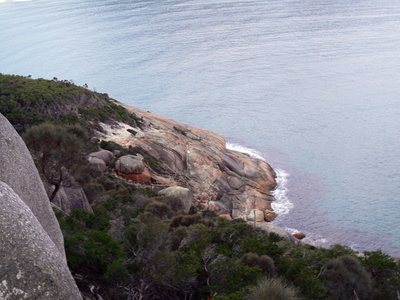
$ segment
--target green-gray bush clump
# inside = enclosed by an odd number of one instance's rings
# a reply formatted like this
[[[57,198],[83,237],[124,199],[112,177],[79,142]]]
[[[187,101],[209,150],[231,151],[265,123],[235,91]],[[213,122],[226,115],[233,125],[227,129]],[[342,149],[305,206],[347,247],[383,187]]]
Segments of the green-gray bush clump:
[[[251,267],[258,267],[262,270],[262,274],[265,276],[270,276],[274,275],[275,271],[274,260],[273,262],[272,258],[265,254],[260,256],[255,253],[247,253],[241,257],[239,261],[241,263]]]
[[[249,292],[245,299],[248,300],[294,300],[299,299],[297,296],[298,290],[292,286],[285,282],[285,280],[281,278],[262,278],[255,286],[251,287]]]
[[[93,125],[93,121],[121,121],[133,126],[142,128],[144,120],[129,112],[125,108],[117,104],[109,98],[107,94],[103,94],[97,93],[76,85],[72,81],[53,79],[54,80],[38,79],[33,79],[21,76],[9,75],[0,74],[0,111],[13,125],[20,133],[32,125],[36,125],[46,121],[55,123],[84,124],[90,127],[100,128]]]
[[[326,285],[328,287],[330,299],[369,299],[371,288],[371,280],[370,275],[362,266],[358,259],[348,255],[344,255],[329,261],[324,267],[326,268],[322,275]]]

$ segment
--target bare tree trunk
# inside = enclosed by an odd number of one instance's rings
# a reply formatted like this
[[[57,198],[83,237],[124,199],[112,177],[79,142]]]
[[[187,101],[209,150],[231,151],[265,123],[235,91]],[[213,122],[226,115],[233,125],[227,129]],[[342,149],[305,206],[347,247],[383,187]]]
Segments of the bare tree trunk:
[[[52,184],[56,187],[55,188],[49,198],[50,202],[54,202],[53,201],[57,193],[60,189],[62,185],[63,177],[63,172],[61,169],[60,172],[59,179],[57,180],[52,181],[51,184]]]
[[[353,289],[353,292],[357,300],[360,300],[357,295],[356,291]]]
[[[60,182],[59,184],[58,182],[56,185],[55,183],[55,188],[49,198],[50,202],[53,202],[54,199],[61,186]]]

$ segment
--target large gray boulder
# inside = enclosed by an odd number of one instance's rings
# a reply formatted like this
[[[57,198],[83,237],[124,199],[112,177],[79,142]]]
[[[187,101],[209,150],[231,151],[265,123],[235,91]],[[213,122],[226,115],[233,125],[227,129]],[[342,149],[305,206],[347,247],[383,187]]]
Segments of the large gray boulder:
[[[107,167],[108,164],[115,158],[114,154],[110,151],[106,150],[99,150],[101,151],[90,153],[88,159],[93,169],[99,171],[97,172],[103,173],[106,171]]]
[[[38,172],[29,151],[24,142],[6,118],[0,114],[0,180],[9,185],[20,198],[30,209],[45,230],[56,246],[61,255],[65,260],[65,255],[63,237],[57,220],[51,207],[51,205]]]
[[[107,166],[105,162],[101,159],[96,157],[89,157],[89,161],[91,165],[92,168],[97,171],[101,173],[103,173],[107,170]]]
[[[92,158],[97,158],[103,160],[107,165],[114,159],[114,155],[111,151],[105,150],[100,150],[100,151],[89,154],[89,159]]]
[[[189,189],[177,186],[172,186],[174,187],[169,187],[158,192],[158,194],[164,196],[169,197],[179,198],[183,206],[184,213],[188,213],[192,204],[193,204],[193,198],[192,194]]]
[[[69,299],[82,299],[78,289],[73,279],[63,256],[31,210],[8,185],[0,181],[0,283],[0,299],[8,299],[12,300],[17,299]]]
[[[142,174],[145,168],[143,161],[143,156],[139,154],[135,155],[137,156],[131,155],[129,155],[121,156],[116,162],[115,168],[120,172],[124,173],[133,174]]]

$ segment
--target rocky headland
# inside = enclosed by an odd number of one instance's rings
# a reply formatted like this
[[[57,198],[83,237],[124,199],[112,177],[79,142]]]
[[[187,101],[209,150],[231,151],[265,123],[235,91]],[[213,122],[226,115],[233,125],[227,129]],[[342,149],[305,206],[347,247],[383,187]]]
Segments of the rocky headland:
[[[123,164],[116,166],[115,171],[121,177],[144,184],[150,184],[166,186],[179,186],[189,189],[193,195],[194,203],[201,209],[208,209],[233,218],[240,218],[253,221],[255,214],[257,222],[271,221],[273,214],[271,204],[275,199],[272,194],[272,190],[276,187],[276,174],[269,164],[246,154],[227,149],[224,137],[219,133],[186,125],[165,117],[122,104],[129,112],[135,114],[142,122],[140,127],[133,127],[123,123],[107,124],[102,125],[104,132],[99,132],[99,138],[117,143],[125,147],[139,147],[144,149],[160,162],[165,172],[159,173],[155,172],[148,161],[141,156],[142,167],[132,169],[130,173],[123,169]]]

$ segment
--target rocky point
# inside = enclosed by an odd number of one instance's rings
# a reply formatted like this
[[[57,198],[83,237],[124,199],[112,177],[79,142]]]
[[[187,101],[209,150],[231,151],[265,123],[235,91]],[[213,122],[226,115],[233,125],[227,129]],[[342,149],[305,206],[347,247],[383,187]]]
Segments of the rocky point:
[[[199,208],[212,210],[221,215],[228,215],[234,218],[242,218],[246,220],[252,217],[250,212],[256,212],[258,221],[271,221],[269,217],[259,217],[265,215],[265,211],[272,212],[271,202],[275,200],[271,192],[276,186],[276,174],[269,164],[263,161],[226,148],[226,142],[223,135],[211,131],[190,126],[177,122],[168,118],[118,103],[137,116],[142,121],[139,127],[135,128],[123,123],[103,124],[103,132],[99,133],[99,139],[115,142],[125,147],[140,147],[156,158],[167,172],[157,172],[151,168],[151,163],[139,155],[123,157],[116,163],[115,170],[118,175],[130,180],[146,184],[158,184],[164,186],[178,186],[189,189],[193,196],[195,203]]]

